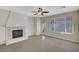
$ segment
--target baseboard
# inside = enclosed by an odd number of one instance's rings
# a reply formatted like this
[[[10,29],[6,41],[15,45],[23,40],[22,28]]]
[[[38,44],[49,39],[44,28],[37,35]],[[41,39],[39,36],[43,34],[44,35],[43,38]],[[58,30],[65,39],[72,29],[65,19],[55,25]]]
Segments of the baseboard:
[[[58,39],[66,41],[68,41],[79,44],[79,41],[70,40],[59,38],[47,35],[48,34],[44,34],[44,35],[49,37]]]

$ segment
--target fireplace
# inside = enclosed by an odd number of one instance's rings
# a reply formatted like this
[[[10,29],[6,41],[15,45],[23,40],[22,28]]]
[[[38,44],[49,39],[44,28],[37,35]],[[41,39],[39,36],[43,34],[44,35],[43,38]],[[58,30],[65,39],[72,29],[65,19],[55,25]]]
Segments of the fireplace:
[[[26,36],[26,31],[25,26],[13,26],[11,27],[7,27],[6,32],[6,43],[7,45],[10,44],[24,40],[28,39]]]
[[[12,36],[13,40],[15,38],[23,37],[23,30],[21,29],[19,30],[13,30],[12,32]]]
[[[17,27],[8,27],[7,35],[8,34],[7,36],[6,36],[8,40],[10,40],[15,39],[15,40],[19,38],[19,39],[25,37],[25,27],[23,26],[19,26]]]

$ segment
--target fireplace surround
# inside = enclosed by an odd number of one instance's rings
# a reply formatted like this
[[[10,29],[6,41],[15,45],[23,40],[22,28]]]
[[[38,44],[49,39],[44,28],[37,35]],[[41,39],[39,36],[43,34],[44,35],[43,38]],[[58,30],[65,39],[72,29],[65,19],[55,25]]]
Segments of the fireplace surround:
[[[12,27],[7,27],[6,32],[6,42],[7,44],[17,42],[23,40],[25,40],[25,26],[14,26]]]

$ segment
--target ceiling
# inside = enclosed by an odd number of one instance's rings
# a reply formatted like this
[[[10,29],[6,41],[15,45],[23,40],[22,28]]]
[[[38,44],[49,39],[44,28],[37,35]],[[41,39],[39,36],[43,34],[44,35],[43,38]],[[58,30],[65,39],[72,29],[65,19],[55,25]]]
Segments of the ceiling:
[[[25,14],[27,14],[27,16],[34,17],[41,17],[48,16],[56,14],[68,12],[76,10],[79,10],[79,6],[65,6],[65,8],[62,7],[64,6],[0,6],[0,9],[10,10],[13,11]],[[37,7],[38,8],[41,7],[45,10],[50,12],[49,13],[42,15],[44,16],[40,16],[34,15],[35,14],[31,11],[37,11]]]

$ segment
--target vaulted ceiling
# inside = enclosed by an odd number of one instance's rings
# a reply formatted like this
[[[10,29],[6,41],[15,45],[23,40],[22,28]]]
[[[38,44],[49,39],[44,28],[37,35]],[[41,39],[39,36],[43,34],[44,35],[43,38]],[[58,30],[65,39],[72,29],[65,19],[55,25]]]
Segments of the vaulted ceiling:
[[[42,16],[37,16],[40,17],[47,16],[56,14],[68,12],[76,10],[79,10],[79,6],[65,6],[65,8],[62,7],[64,6],[0,6],[0,10],[1,9],[9,10],[21,13],[27,14],[27,16],[36,17],[36,15],[33,15],[35,14],[31,11],[36,11],[38,10],[36,9],[40,7],[47,11],[49,11],[49,13],[45,14]]]

